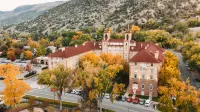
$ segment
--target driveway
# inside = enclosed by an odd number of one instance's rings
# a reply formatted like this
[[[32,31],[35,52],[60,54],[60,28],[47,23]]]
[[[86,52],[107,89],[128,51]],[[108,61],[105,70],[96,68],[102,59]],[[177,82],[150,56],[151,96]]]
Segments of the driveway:
[[[200,79],[200,75],[196,72],[190,71],[188,69],[185,65],[183,61],[182,54],[179,52],[175,52],[173,51],[174,54],[178,57],[179,61],[179,70],[180,68],[181,76],[182,80],[186,81],[189,77],[190,81],[190,82],[192,86],[199,88],[200,86],[200,85],[197,81],[196,83],[196,79]]]

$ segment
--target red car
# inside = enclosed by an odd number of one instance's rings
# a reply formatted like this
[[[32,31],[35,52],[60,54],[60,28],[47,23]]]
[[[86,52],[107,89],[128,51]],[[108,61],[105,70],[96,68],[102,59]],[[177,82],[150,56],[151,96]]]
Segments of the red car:
[[[128,99],[127,97],[127,102],[130,102],[128,103],[132,102],[133,99],[130,97]]]
[[[139,102],[139,98],[137,97],[136,96],[133,100],[134,105],[135,104],[138,104]]]

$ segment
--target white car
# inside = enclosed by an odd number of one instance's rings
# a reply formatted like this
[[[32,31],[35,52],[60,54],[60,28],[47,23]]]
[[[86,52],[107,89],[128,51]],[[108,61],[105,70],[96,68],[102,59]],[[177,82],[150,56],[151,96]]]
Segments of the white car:
[[[145,102],[145,106],[148,107],[150,106],[151,102],[150,100],[146,100]]]
[[[71,94],[75,94],[76,92],[76,90],[72,90],[71,93]]]
[[[77,95],[79,95],[81,91],[82,90],[76,90],[75,93]]]
[[[109,97],[111,96],[107,93],[106,92],[104,97],[107,99],[111,98]]]

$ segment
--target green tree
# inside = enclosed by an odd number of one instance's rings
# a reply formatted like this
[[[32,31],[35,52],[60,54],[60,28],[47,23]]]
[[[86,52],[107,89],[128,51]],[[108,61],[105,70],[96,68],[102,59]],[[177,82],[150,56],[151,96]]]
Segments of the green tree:
[[[71,81],[72,83],[71,76],[72,73],[70,69],[64,67],[64,65],[58,65],[58,67],[57,67],[52,70],[46,70],[39,74],[38,77],[38,84],[46,85],[54,89],[55,90],[60,101],[60,108],[62,111],[62,98],[63,90],[71,86]]]
[[[184,33],[182,34],[187,34],[189,30],[188,27],[187,23],[183,22],[178,22],[173,26],[175,27],[173,27],[175,31],[178,31]]]
[[[40,46],[36,48],[36,56],[44,56],[46,53],[46,51],[44,47],[42,46]]]

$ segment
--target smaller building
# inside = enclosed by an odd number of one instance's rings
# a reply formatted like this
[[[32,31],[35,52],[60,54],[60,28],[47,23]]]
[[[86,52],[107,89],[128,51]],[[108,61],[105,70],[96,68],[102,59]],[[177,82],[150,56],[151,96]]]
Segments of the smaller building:
[[[52,53],[56,52],[56,49],[58,49],[54,46],[50,46],[46,47],[49,48],[52,52]]]
[[[41,64],[48,65],[48,57],[46,57],[40,56],[42,57],[38,57],[34,60],[36,60],[36,63]]]

